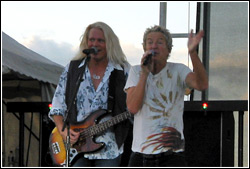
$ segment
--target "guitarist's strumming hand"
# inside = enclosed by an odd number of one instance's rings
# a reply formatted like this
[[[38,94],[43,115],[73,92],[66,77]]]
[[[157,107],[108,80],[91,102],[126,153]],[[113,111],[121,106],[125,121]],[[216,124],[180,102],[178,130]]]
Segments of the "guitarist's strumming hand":
[[[59,133],[62,137],[63,141],[66,142],[67,134],[67,126],[63,132],[62,131],[63,125],[64,125],[63,121],[63,117],[59,115],[54,115],[53,118]],[[80,133],[75,131],[72,130],[74,129],[70,129],[70,142],[71,144],[75,144],[77,141],[79,137]]]
[[[71,145],[75,144],[77,141],[80,135],[80,132],[77,132],[72,129],[70,129],[70,141]],[[67,128],[65,128],[65,129],[62,133],[62,130],[60,133],[64,141],[66,142],[67,134]]]

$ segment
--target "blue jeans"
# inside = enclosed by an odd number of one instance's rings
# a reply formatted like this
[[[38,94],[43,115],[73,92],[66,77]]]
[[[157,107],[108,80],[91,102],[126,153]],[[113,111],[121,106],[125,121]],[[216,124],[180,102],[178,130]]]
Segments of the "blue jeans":
[[[132,152],[131,157],[130,155],[129,167],[183,167],[187,166],[187,163],[185,159],[184,153],[174,153],[174,152],[171,154],[157,158],[146,158],[140,153],[138,153]]]
[[[82,157],[80,157],[77,161],[72,164],[72,167],[118,167],[120,166],[121,156],[120,154],[119,156],[114,159],[89,159]]]

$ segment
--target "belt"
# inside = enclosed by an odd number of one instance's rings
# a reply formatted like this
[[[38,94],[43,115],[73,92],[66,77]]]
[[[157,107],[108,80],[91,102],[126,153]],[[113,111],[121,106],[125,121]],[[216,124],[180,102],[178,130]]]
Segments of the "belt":
[[[174,154],[173,153],[173,151],[171,150],[167,150],[169,151],[157,154],[145,154],[137,153],[141,155],[142,155],[143,158],[148,159],[153,159],[160,158],[166,156]]]

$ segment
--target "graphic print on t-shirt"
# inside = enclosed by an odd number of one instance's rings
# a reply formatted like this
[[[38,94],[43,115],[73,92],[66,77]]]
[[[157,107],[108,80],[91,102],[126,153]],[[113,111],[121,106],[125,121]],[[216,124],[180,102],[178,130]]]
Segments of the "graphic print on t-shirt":
[[[170,87],[170,90],[166,93],[164,93],[166,88],[163,84],[162,78],[158,78],[158,81],[154,80],[156,89],[151,97],[149,102],[144,102],[148,106],[151,113],[148,116],[149,120],[154,121],[152,124],[156,124],[150,128],[152,134],[147,137],[145,142],[142,143],[141,148],[141,152],[146,151],[151,151],[151,153],[159,152],[164,152],[171,149],[172,151],[178,150],[182,147],[184,140],[182,140],[181,133],[176,129],[175,122],[176,124],[175,115],[175,104],[180,99],[179,91],[175,88],[181,86],[181,81],[178,75],[176,79],[176,84],[177,84],[174,88]],[[166,73],[168,78],[172,80],[173,76],[171,72],[168,69]]]
[[[170,149],[174,151],[174,150],[179,149],[182,143],[181,136],[181,135],[175,128],[171,127],[165,127],[163,128],[162,129],[162,133],[160,133],[154,134],[148,137],[147,136],[147,141],[142,144],[144,144],[146,145],[142,147],[142,153],[147,147],[152,146],[156,145],[155,146],[153,150],[152,153],[154,153],[154,151],[161,149],[161,150],[165,149],[166,150],[170,150]]]

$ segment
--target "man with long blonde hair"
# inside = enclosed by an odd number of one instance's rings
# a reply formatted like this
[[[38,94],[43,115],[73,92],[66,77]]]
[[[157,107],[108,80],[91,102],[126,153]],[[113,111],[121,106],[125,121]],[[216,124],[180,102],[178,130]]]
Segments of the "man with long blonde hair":
[[[49,113],[49,117],[54,121],[58,132],[64,141],[66,141],[68,128],[63,129],[65,118],[69,117],[70,130],[70,136],[71,152],[75,149],[78,153],[70,161],[72,166],[78,167],[83,166],[105,167],[119,166],[124,142],[126,138],[130,124],[127,116],[119,123],[109,126],[115,116],[126,112],[126,95],[123,89],[125,85],[130,66],[121,48],[118,38],[110,27],[106,24],[102,22],[96,22],[87,27],[82,37],[78,53],[66,67],[61,76],[52,103],[52,108]],[[75,85],[79,78],[81,79],[76,93],[74,96]],[[99,124],[106,124],[102,126],[97,125],[97,120]],[[95,148],[97,144],[102,146]],[[89,53],[83,52],[86,49]],[[72,100],[75,100],[72,107]],[[89,133],[90,137],[87,136]],[[97,126],[99,127],[94,129]]]

